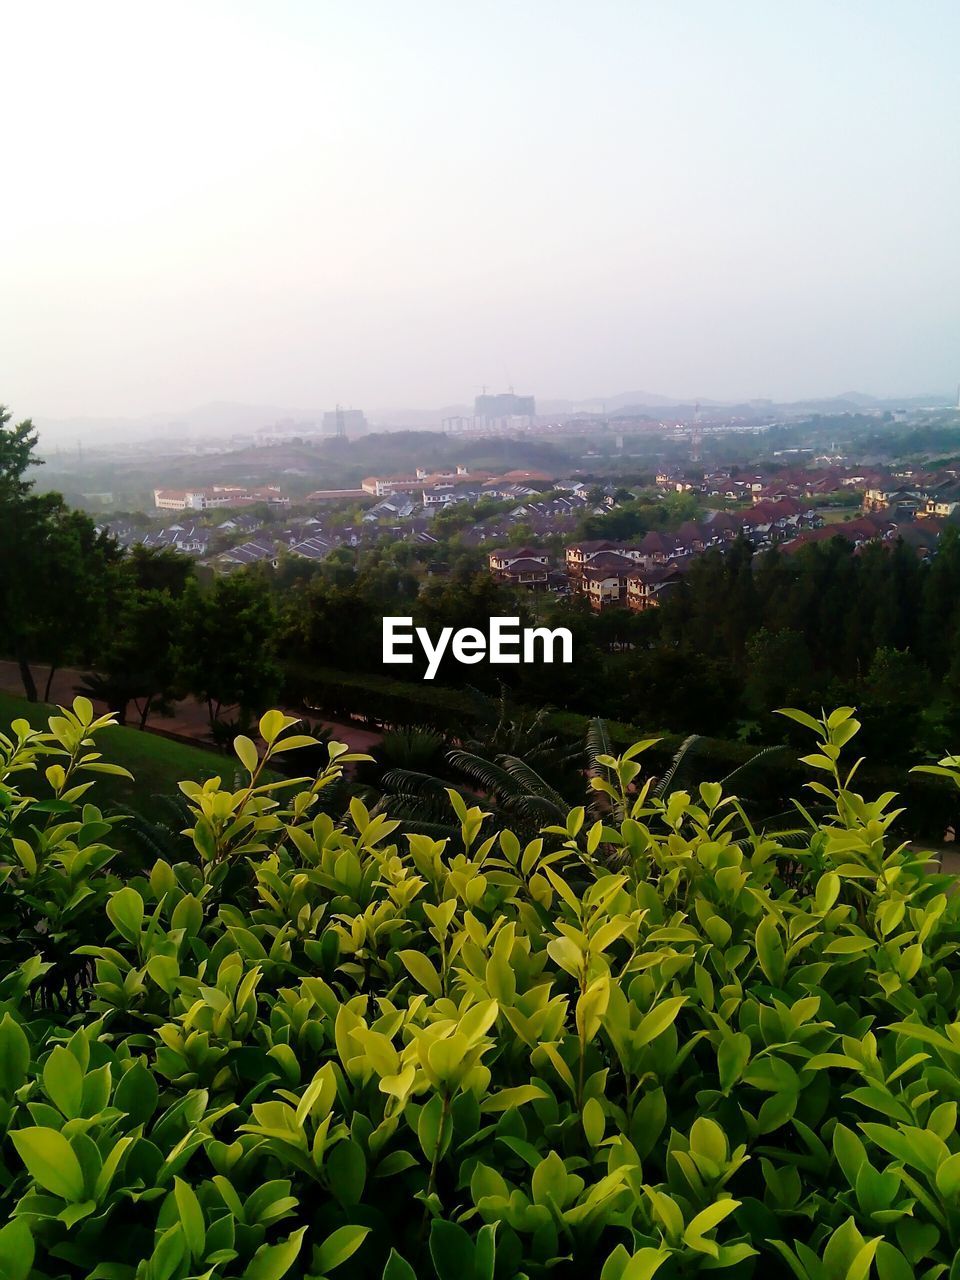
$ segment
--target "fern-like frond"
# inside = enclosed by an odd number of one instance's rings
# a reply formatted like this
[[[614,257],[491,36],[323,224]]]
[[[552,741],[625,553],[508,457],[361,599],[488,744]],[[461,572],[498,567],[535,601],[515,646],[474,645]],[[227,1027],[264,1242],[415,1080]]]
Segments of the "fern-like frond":
[[[502,756],[500,762],[502,768],[517,783],[523,788],[523,792],[527,797],[538,799],[553,808],[560,820],[564,820],[570,806],[566,800],[537,772],[525,761],[513,756]]]
[[[695,734],[689,736],[683,741],[673,757],[670,765],[662,777],[658,780],[653,793],[657,799],[666,799],[676,787],[678,777],[702,741],[701,735]]]
[[[454,769],[471,780],[484,795],[505,802],[517,799],[522,793],[522,789],[498,761],[494,761],[469,751],[454,749],[448,753],[448,761]]]
[[[596,771],[603,767],[597,764],[597,758],[601,755],[616,755],[613,746],[605,720],[599,717],[590,718],[587,729],[586,742],[586,749],[588,764],[591,770]]]
[[[789,750],[785,745],[777,745],[764,748],[758,751],[752,756],[721,779],[721,785],[726,789],[728,783],[740,775],[754,767],[762,760],[771,756]]]

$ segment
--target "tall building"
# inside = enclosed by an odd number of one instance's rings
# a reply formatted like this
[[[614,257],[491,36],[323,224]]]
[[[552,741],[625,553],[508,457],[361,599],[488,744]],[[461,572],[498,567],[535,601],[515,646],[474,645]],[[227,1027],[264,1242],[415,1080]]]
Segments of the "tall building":
[[[485,422],[497,422],[508,419],[533,419],[536,413],[535,397],[515,395],[512,391],[507,393],[478,395],[475,399],[475,417]]]
[[[323,430],[324,434],[342,437],[352,437],[366,434],[369,430],[369,425],[362,410],[354,409],[345,409],[338,406],[334,411],[325,412],[323,416]]]

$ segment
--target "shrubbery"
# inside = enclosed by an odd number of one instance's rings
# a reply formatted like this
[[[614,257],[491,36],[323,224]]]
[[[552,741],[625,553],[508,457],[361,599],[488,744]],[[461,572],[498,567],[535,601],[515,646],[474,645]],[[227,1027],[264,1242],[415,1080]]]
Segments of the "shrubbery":
[[[922,856],[895,842],[895,795],[863,800],[840,759],[858,725],[848,709],[820,721],[790,713],[817,737],[811,787],[828,815],[810,820],[793,848],[751,831],[737,802],[710,783],[658,802],[639,774],[644,743],[602,764],[592,784],[607,807],[604,822],[588,822],[581,808],[525,846],[451,792],[462,833],[452,845],[413,833],[354,799],[346,824],[324,812],[324,798],[351,757],[338,745],[318,778],[263,783],[265,764],[310,742],[276,711],[261,720],[262,747],[238,737],[240,781],[182,785],[192,815],[180,860],[137,869],[123,864],[123,824],[91,803],[100,760],[91,705],[81,698],[40,736],[20,721],[0,741],[0,912],[4,961],[0,983],[0,1272],[10,1280],[64,1276],[98,1280],[339,1276],[391,1280],[507,1280],[551,1274],[617,1280],[667,1280],[715,1271],[824,1280],[960,1276],[960,1013],[960,906]],[[947,759],[940,771],[960,783],[960,758]]]

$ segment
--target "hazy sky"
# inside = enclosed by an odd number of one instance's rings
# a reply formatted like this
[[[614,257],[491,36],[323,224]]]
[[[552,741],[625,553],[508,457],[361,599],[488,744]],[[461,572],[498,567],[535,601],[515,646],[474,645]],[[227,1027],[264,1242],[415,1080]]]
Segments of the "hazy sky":
[[[854,389],[893,394],[951,388],[960,377],[960,7],[956,0],[423,0],[194,0],[0,3],[2,199],[0,203],[0,399],[33,416],[132,415],[225,399],[305,407],[434,405],[471,399],[484,385],[570,399],[639,388],[674,395],[795,397]]]

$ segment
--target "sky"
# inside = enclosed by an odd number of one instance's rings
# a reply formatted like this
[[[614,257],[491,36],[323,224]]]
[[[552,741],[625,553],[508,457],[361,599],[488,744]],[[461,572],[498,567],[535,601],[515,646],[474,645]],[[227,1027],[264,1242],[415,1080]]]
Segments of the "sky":
[[[892,396],[951,389],[960,378],[960,6],[953,0],[495,0],[170,0],[162,4],[1,0],[0,401],[35,417],[139,416],[222,400],[305,408],[431,406],[468,402],[484,387],[576,400],[638,389],[679,397],[791,399],[854,390]]]

